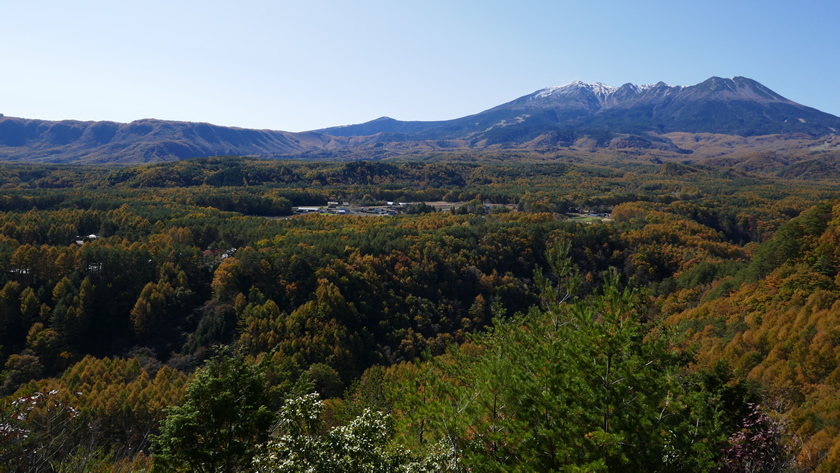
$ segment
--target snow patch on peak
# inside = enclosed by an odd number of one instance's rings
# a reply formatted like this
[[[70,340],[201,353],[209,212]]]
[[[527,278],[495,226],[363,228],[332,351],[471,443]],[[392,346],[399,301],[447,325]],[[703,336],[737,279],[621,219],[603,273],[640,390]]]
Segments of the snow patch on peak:
[[[646,84],[634,86],[638,92],[644,92],[653,88],[659,85],[663,85],[667,87],[667,86],[668,85],[661,82],[660,83],[654,84]]]
[[[671,86],[661,81],[656,83],[637,85],[629,82],[619,87],[610,86],[600,82],[592,83],[586,83],[579,81],[575,81],[562,86],[545,88],[530,95],[526,100],[544,100],[550,98],[561,101],[567,98],[577,101],[582,99],[602,107],[609,107],[633,98],[639,98],[653,94],[661,96],[682,90],[684,86]]]
[[[532,98],[537,99],[549,97],[553,95],[568,95],[580,90],[586,90],[592,93],[601,99],[605,99],[617,90],[617,88],[599,82],[593,83],[585,83],[578,80],[562,86],[552,87],[546,88],[539,91]]]
[[[536,99],[548,97],[552,95],[560,89],[563,87],[549,87],[541,90],[536,93],[533,98]]]

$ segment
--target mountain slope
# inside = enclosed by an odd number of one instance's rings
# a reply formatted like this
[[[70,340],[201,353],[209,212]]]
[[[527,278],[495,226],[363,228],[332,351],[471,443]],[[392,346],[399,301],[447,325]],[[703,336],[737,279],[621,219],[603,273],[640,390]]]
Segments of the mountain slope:
[[[333,136],[351,137],[354,136],[368,136],[380,133],[411,134],[418,133],[441,126],[446,122],[438,121],[401,121],[393,119],[389,117],[381,117],[374,120],[362,124],[348,125],[333,127],[315,131]]]
[[[840,128],[840,118],[790,101],[755,81],[741,77],[726,79],[714,77],[698,85],[687,87],[669,87],[661,83],[609,105],[593,118],[593,122],[606,127],[618,127],[640,131],[645,129],[665,132],[722,133],[747,136],[787,133],[805,133],[816,136],[837,132]]]
[[[817,138],[840,133],[840,118],[791,101],[753,80],[741,77],[728,79],[713,77],[694,86],[642,85],[626,84],[619,87],[579,82],[543,89],[474,115],[443,121],[401,121],[383,117],[369,122],[301,133],[221,127],[204,123],[175,122],[149,119],[123,124],[110,122],[48,121],[0,117],[0,161],[111,163],[130,164],[222,155],[274,156],[300,154],[306,157],[357,159],[378,159],[395,154],[469,148],[485,149],[508,148],[543,150],[606,148],[613,151],[662,152],[672,159],[698,151],[697,141],[669,138],[676,133],[727,135],[731,137],[800,136],[804,143],[800,147],[816,146]],[[699,152],[706,157],[719,156]]]
[[[49,121],[2,117],[0,121],[0,159],[39,162],[133,163],[167,161],[197,157],[233,154],[239,155],[260,154],[293,154],[315,149],[325,149],[335,144],[335,139],[315,133],[303,133],[299,134],[277,131],[231,128],[202,123],[177,122],[147,119],[122,124],[111,122]]]
[[[499,129],[506,129],[502,135],[522,141],[532,139],[547,131],[592,130],[606,130],[613,133],[681,132],[702,133],[720,133],[743,136],[789,133],[804,133],[817,136],[840,132],[840,118],[790,101],[757,82],[743,77],[728,79],[713,77],[697,85],[672,87],[662,83],[640,86],[628,84],[616,88],[599,83],[591,84],[576,82],[559,87],[547,88],[471,116],[440,122],[402,122],[381,119],[341,129],[331,128],[318,131],[329,134],[354,132],[371,134],[416,129],[414,136],[424,139],[451,139],[455,137],[471,137],[474,143],[487,139],[491,142],[498,142]]]

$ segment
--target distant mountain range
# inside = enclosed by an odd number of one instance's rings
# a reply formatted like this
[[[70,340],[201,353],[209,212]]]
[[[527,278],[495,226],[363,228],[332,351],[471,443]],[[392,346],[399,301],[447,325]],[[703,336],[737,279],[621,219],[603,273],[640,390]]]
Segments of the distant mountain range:
[[[295,154],[306,150],[331,148],[332,137],[319,133],[291,133],[279,131],[240,129],[207,124],[144,119],[125,124],[109,122],[51,121],[2,117],[0,121],[0,160],[36,162],[137,163],[166,161],[228,154],[245,155]],[[344,146],[348,140],[341,138],[339,146]]]
[[[0,160],[36,162],[141,163],[220,155],[288,156],[295,155],[322,157],[344,152],[377,151],[370,156],[382,156],[384,149],[392,153],[469,148],[488,149],[509,148],[533,150],[555,150],[567,148],[593,148],[659,150],[666,153],[687,154],[698,151],[698,146],[686,147],[684,139],[676,140],[671,135],[677,133],[730,135],[744,137],[771,135],[796,136],[805,141],[836,134],[840,128],[840,118],[786,99],[756,81],[742,77],[728,79],[713,77],[694,86],[642,85],[626,84],[620,87],[578,82],[544,89],[474,115],[446,121],[400,121],[385,117],[361,124],[336,127],[302,133],[222,127],[203,123],[189,123],[146,119],[124,124],[109,122],[49,121],[0,117]]]
[[[453,120],[433,122],[401,122],[384,117],[364,124],[323,129],[318,131],[335,136],[355,136],[379,133],[401,133],[431,139],[471,137],[474,144],[484,139],[496,142],[503,138],[521,139],[535,136],[546,130],[603,130],[615,133],[666,133],[671,132],[716,133],[749,136],[788,133],[807,133],[815,137],[840,131],[840,118],[790,101],[757,82],[743,77],[728,79],[714,77],[694,86],[669,86],[663,83],[639,86],[632,84],[614,88],[600,83],[590,84],[577,81],[561,87],[546,88],[477,114]]]

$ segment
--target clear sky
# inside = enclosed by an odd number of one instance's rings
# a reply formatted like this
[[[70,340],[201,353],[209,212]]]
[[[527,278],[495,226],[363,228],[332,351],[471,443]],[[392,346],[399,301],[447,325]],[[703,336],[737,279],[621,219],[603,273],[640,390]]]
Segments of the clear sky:
[[[129,121],[146,117],[252,128],[297,131],[364,122],[383,116],[404,120],[444,120],[476,113],[545,87],[562,85],[577,80],[614,85],[665,82],[671,85],[693,85],[713,76],[744,76],[758,81],[791,100],[840,116],[840,2],[833,0],[713,0],[695,1],[673,0],[541,0],[430,0],[409,2],[398,0],[269,0],[22,1],[0,0],[0,114],[27,118]]]

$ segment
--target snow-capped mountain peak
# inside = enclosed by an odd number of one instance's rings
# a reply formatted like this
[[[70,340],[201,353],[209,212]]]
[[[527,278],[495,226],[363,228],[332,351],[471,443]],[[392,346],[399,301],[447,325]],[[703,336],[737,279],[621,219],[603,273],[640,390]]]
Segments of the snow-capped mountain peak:
[[[546,98],[555,95],[570,95],[579,91],[585,91],[593,94],[601,100],[604,100],[617,90],[617,88],[599,82],[593,83],[586,83],[579,81],[575,81],[568,84],[561,86],[545,88],[535,94],[534,99]]]
[[[731,79],[712,77],[701,83],[689,86],[670,86],[663,82],[641,85],[628,83],[615,87],[600,83],[571,82],[563,86],[544,88],[476,114],[442,122],[372,122],[349,127],[319,130],[323,133],[341,136],[371,136],[377,133],[414,135],[426,139],[446,139],[469,136],[470,142],[479,142],[486,138],[488,143],[500,144],[509,139],[532,139],[554,128],[565,133],[571,130],[606,130],[617,133],[666,133],[674,131],[697,133],[718,133],[749,136],[761,134],[796,133],[820,134],[839,133],[840,119],[792,102],[753,80],[741,77]]]

